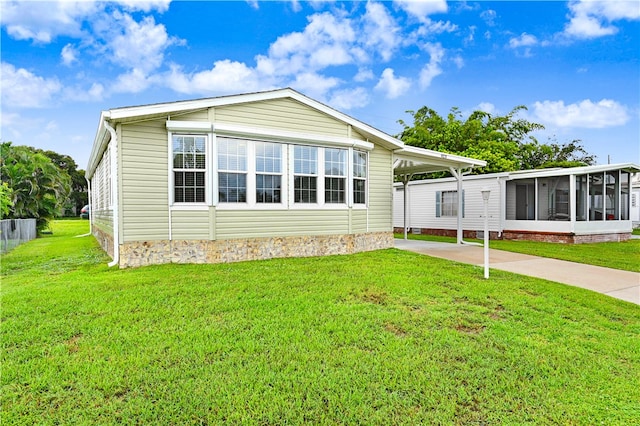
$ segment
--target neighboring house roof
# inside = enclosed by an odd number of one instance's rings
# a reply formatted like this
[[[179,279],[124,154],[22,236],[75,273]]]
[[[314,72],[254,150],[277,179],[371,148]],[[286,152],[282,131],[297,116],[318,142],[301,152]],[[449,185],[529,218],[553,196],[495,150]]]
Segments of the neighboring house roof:
[[[619,164],[611,164],[591,166],[564,168],[541,169],[504,172],[476,175],[465,176],[463,180],[490,179],[502,178],[508,180],[537,178],[586,174],[599,173],[607,171],[622,170],[632,173],[640,173],[640,165],[633,163],[621,163]],[[456,181],[456,178],[450,177],[437,179],[428,179],[409,182],[409,184],[425,184],[450,181]]]
[[[216,97],[118,108],[102,111],[98,131],[95,138],[86,173],[88,178],[92,176],[109,141],[109,133],[105,125],[105,121],[111,124],[123,123],[165,117],[179,112],[203,110],[214,107],[287,98],[292,99],[326,114],[353,127],[362,135],[395,152],[395,164],[402,169],[404,173],[428,172],[449,169],[450,167],[463,168],[486,165],[485,161],[413,147],[406,146],[402,141],[358,120],[304,95],[290,88],[269,91]]]

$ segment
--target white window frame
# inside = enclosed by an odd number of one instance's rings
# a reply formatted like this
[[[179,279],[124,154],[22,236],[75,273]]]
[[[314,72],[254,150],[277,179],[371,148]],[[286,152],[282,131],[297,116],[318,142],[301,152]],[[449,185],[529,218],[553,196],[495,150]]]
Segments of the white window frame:
[[[215,172],[216,180],[214,183],[215,201],[214,205],[221,210],[282,210],[287,208],[288,202],[288,181],[287,177],[289,168],[287,159],[288,155],[288,145],[283,142],[250,138],[238,136],[217,135],[215,139]],[[246,198],[245,202],[224,202],[219,199],[219,186],[218,175],[220,172],[225,173],[234,173],[237,171],[218,169],[218,140],[221,138],[238,140],[246,143],[247,150],[246,185]],[[281,161],[281,171],[278,173],[257,172],[256,161],[256,143],[266,143],[276,145],[280,147]],[[281,195],[280,202],[276,203],[261,203],[257,202],[257,195],[256,180],[257,174],[276,175],[281,175]]]
[[[335,210],[340,210],[349,208],[352,203],[352,184],[349,178],[353,166],[351,157],[352,149],[343,147],[332,147],[302,143],[294,143],[290,145],[290,157],[289,166],[292,172],[288,175],[289,184],[291,188],[289,208],[294,209],[312,209]],[[317,179],[317,196],[316,203],[305,203],[295,202],[295,176],[307,176],[307,174],[295,173],[295,146],[313,147],[317,149],[317,174],[308,176],[315,176]],[[345,176],[335,176],[326,174],[325,167],[326,149],[340,149],[346,152]],[[341,177],[345,179],[345,199],[343,203],[327,203],[325,197],[325,177]]]
[[[436,210],[435,215],[436,218],[454,218],[458,216],[458,190],[444,190],[442,191],[436,191],[436,201],[435,206]],[[453,194],[455,197],[453,201],[448,201],[446,205],[450,205],[449,208],[453,213],[447,212],[446,213],[444,208],[445,204],[444,199],[445,194]],[[463,189],[462,194],[462,213],[461,217],[465,218],[464,217],[465,203],[465,192]],[[452,210],[455,209],[455,212]]]
[[[369,202],[369,152],[361,150],[353,149],[349,149],[351,161],[349,163],[351,167],[350,176],[350,206],[356,209],[364,209],[368,208]],[[353,158],[356,153],[360,154],[364,154],[365,168],[365,177],[363,178],[355,176],[355,163]],[[357,180],[364,180],[365,202],[363,203],[356,203],[354,191],[355,191],[355,186],[354,182]]]
[[[210,178],[211,151],[210,142],[211,138],[209,134],[205,133],[189,132],[174,132],[168,131],[168,159],[169,189],[168,187],[169,204],[171,208],[177,210],[184,209],[189,210],[207,208],[211,203],[211,190],[212,188]],[[194,169],[174,168],[173,147],[173,141],[174,137],[185,137],[204,138],[205,154],[204,169]],[[202,202],[175,202],[175,173],[177,171],[204,171],[204,188],[205,200]]]

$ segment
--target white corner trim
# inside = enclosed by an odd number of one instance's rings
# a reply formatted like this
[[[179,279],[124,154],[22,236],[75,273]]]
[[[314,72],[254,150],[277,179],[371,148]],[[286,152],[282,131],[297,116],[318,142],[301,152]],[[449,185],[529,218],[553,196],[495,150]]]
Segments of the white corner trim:
[[[374,144],[370,142],[344,137],[319,134],[293,132],[284,130],[269,128],[252,127],[226,123],[216,123],[213,128],[217,134],[226,135],[265,138],[276,141],[305,142],[324,146],[328,145],[342,147],[356,147],[356,148],[369,151],[374,149]]]
[[[166,120],[166,127],[168,131],[175,132],[212,132],[212,123],[208,122],[184,121]]]

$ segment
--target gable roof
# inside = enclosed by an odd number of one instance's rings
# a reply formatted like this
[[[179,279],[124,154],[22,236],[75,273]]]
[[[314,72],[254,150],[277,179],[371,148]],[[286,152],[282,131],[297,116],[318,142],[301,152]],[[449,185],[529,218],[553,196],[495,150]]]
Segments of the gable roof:
[[[465,167],[484,166],[486,162],[414,147],[408,147],[400,140],[363,122],[289,88],[280,89],[267,91],[172,102],[116,108],[102,111],[99,125],[86,171],[86,176],[90,178],[98,164],[101,156],[110,140],[110,136],[105,123],[113,124],[130,122],[165,117],[179,112],[203,110],[214,107],[226,106],[279,99],[291,99],[325,114],[351,126],[364,137],[372,140],[399,155],[403,157],[405,166],[420,172],[435,171],[424,167],[430,165],[438,170],[448,169],[450,167]]]

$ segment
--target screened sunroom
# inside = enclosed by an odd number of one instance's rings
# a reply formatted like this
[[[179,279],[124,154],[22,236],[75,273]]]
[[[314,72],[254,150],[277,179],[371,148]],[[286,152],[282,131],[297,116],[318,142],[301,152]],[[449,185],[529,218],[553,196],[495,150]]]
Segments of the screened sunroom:
[[[505,204],[505,229],[516,229],[525,231],[562,232],[581,234],[609,232],[628,232],[630,217],[630,191],[631,175],[639,171],[638,166],[633,164],[609,165],[511,173],[505,184],[506,195]]]

